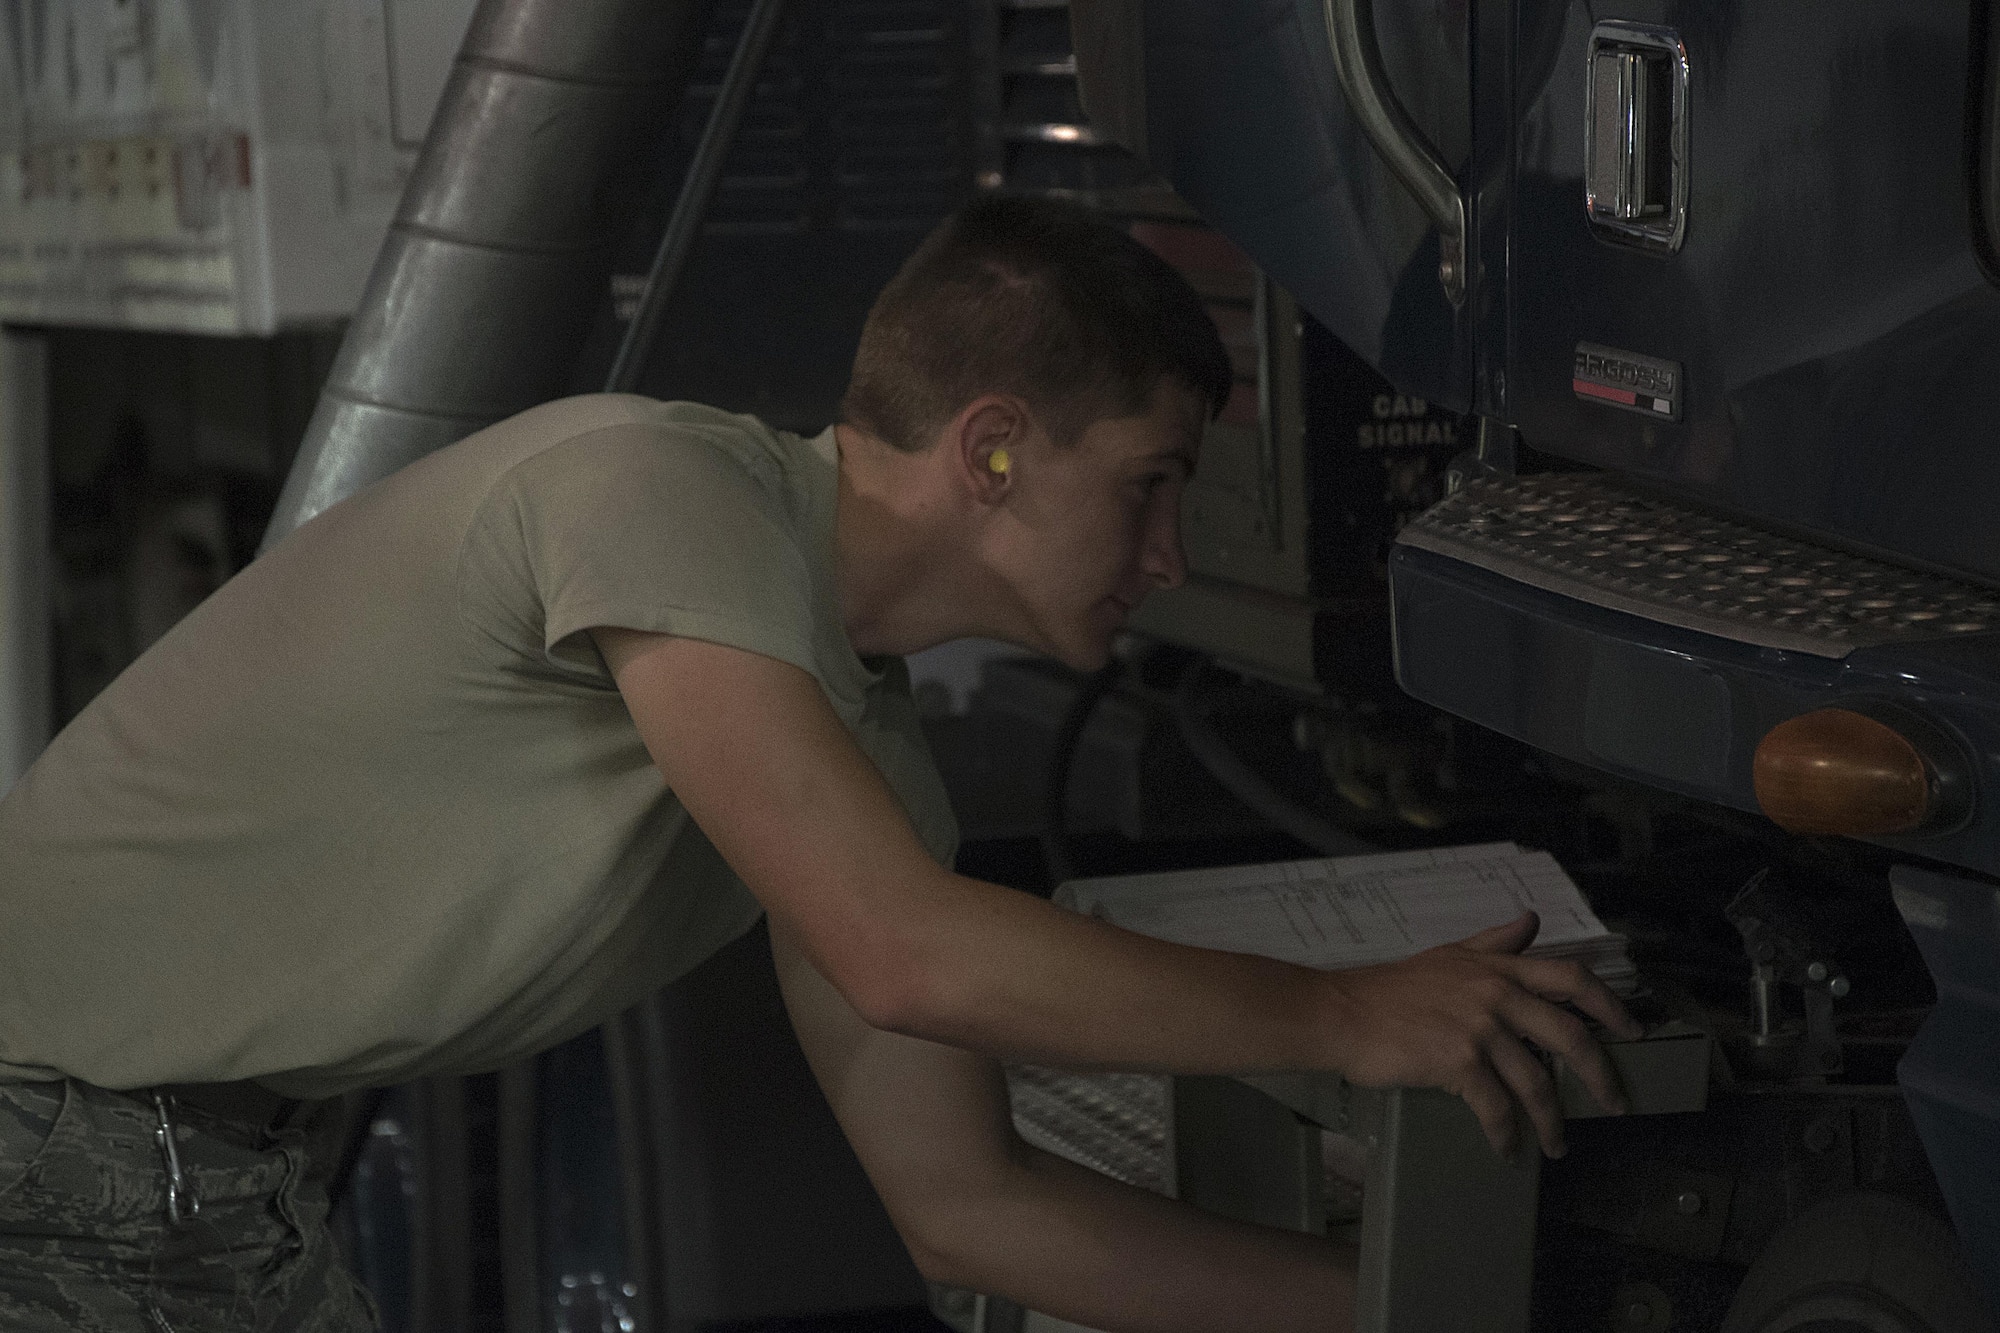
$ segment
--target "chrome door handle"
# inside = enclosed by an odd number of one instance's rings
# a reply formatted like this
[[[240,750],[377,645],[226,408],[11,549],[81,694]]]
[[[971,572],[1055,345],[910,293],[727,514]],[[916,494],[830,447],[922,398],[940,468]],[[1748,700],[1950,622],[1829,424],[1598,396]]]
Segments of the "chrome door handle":
[[[1608,20],[1595,24],[1589,40],[1586,103],[1585,203],[1590,225],[1607,239],[1667,253],[1679,250],[1685,233],[1688,191],[1688,64],[1685,48],[1672,29]]]
[[[1373,23],[1372,0],[1323,0],[1335,70],[1352,113],[1384,162],[1412,194],[1438,229],[1440,237],[1439,279],[1453,307],[1463,303],[1466,281],[1466,212],[1463,197],[1449,169],[1397,100],[1385,74]]]

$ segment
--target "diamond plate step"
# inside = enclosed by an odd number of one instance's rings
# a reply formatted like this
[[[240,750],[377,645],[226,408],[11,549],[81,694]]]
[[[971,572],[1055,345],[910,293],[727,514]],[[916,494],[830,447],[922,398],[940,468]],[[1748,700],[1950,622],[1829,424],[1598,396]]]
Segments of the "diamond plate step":
[[[1802,542],[1626,489],[1605,474],[1582,473],[1474,480],[1406,526],[1397,542],[1466,562],[1521,582],[1594,605],[1745,643],[1829,658],[1842,658],[1857,648],[2000,629],[2000,597],[1981,587]]]

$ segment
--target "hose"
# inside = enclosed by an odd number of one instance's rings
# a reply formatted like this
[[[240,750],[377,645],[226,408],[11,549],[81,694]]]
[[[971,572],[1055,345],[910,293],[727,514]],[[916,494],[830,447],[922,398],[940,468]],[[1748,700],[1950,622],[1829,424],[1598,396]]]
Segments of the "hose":
[[[1115,658],[1086,680],[1066,711],[1054,742],[1044,794],[1044,813],[1040,841],[1052,888],[1074,877],[1076,869],[1067,834],[1067,799],[1074,762],[1084,730],[1101,702],[1125,675],[1126,665]]]
[[[1282,794],[1234,752],[1210,723],[1199,700],[1201,679],[1208,663],[1197,657],[1183,671],[1172,694],[1172,712],[1180,734],[1190,751],[1233,797],[1288,835],[1327,856],[1369,854],[1380,850]]]

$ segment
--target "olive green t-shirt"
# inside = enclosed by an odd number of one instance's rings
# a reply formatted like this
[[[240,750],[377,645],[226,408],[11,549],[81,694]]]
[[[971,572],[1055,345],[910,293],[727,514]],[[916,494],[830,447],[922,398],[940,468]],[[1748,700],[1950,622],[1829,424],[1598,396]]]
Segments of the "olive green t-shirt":
[[[72,1076],[109,1087],[253,1078],[287,1095],[313,1097],[430,1074],[490,1069],[589,1029],[687,970],[755,923],[759,907],[665,786],[586,630],[613,625],[724,642],[810,671],[942,862],[951,856],[957,831],[920,733],[901,661],[862,662],[846,638],[830,578],[838,461],[832,431],[808,440],[702,406],[603,394],[540,406],[426,458],[317,517],[232,580],[142,657],[66,728],[0,806],[0,1078]]]

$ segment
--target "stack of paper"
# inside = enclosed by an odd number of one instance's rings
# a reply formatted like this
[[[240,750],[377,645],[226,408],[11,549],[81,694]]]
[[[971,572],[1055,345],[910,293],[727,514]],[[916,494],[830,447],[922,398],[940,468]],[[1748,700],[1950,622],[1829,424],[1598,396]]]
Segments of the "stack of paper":
[[[1624,937],[1608,932],[1564,871],[1546,852],[1526,851],[1511,842],[1432,850],[1078,880],[1060,886],[1055,901],[1145,935],[1201,947],[1263,955],[1327,970],[1392,961],[1437,945],[1451,943],[1534,910],[1542,922],[1529,956],[1573,959],[1586,965],[1621,995],[1637,988]]]

